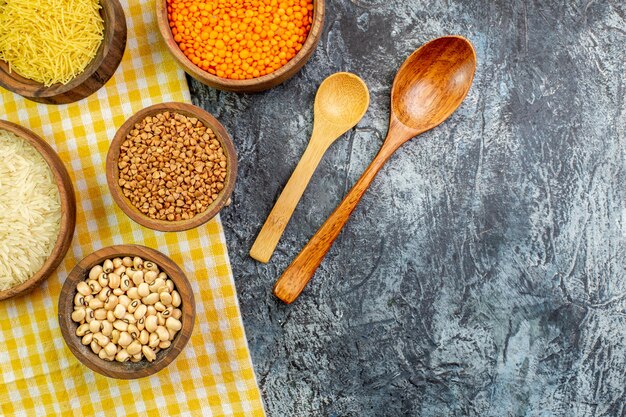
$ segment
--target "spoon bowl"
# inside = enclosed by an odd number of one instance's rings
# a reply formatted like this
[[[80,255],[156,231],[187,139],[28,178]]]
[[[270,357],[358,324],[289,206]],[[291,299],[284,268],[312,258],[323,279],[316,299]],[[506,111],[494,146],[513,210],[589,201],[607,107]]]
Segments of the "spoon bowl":
[[[428,42],[410,55],[400,68],[393,83],[390,122],[387,136],[379,152],[349,193],[285,271],[274,286],[274,294],[285,303],[292,303],[303,290],[313,275],[376,175],[395,151],[404,143],[415,136],[435,127],[447,119],[460,105],[471,87],[476,67],[476,56],[472,44],[465,38],[458,36],[446,36]]]
[[[318,124],[320,122],[329,123],[338,127],[350,129],[363,117],[369,105],[369,92],[367,87],[359,77],[351,73],[341,72],[332,75],[324,80],[320,86],[316,95],[314,108],[315,120]]]
[[[423,132],[437,126],[447,119],[460,105],[467,94],[472,83],[476,65],[476,56],[473,46],[465,38],[454,36],[448,36],[436,39],[424,45],[409,56],[400,68],[392,89],[392,112],[402,124],[417,131]]]

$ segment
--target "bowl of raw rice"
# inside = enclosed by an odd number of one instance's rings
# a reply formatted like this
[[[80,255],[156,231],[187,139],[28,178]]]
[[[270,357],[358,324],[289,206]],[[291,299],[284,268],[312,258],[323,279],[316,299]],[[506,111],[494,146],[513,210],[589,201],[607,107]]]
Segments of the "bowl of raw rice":
[[[50,145],[32,131],[13,123],[0,120],[0,174],[0,300],[27,293],[52,274],[64,257],[70,246],[74,232],[76,217],[76,205],[73,187],[67,171],[62,161]]]

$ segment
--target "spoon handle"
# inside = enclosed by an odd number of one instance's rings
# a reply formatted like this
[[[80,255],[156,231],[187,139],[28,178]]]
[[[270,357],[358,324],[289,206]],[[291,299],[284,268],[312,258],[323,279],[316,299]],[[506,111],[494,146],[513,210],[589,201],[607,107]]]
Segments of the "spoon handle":
[[[338,236],[362,197],[379,171],[398,146],[385,143],[374,159],[341,203],[311,239],[278,280],[274,287],[274,294],[285,303],[290,304],[299,296],[321,263],[334,241]]]
[[[264,224],[250,251],[250,256],[256,260],[265,263],[269,261],[287,225],[309,182],[328,146],[323,144],[315,138],[315,131],[308,146]]]

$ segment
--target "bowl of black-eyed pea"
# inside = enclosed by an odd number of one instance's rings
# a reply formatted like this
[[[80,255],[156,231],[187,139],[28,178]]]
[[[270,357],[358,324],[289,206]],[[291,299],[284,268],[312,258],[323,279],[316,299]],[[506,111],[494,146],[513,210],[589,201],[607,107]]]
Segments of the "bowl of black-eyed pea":
[[[180,353],[190,339],[195,319],[195,304],[192,289],[183,271],[167,256],[153,249],[137,245],[119,245],[100,249],[80,261],[69,274],[61,290],[58,307],[58,317],[62,334],[68,347],[79,361],[94,371],[111,378],[124,379],[134,379],[149,376],[168,366]]]

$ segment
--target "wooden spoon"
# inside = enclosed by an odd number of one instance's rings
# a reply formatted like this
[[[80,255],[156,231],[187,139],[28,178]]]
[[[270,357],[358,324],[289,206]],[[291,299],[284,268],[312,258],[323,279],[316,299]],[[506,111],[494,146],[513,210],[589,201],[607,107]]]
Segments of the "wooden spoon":
[[[300,161],[282,192],[253,245],[250,252],[251,257],[261,262],[267,263],[271,257],[279,240],[283,233],[300,199],[321,159],[330,145],[359,122],[369,106],[369,94],[367,86],[358,76],[350,73],[340,72],[332,75],[325,79],[320,86],[316,95],[314,106],[314,123],[312,135],[309,144]]]
[[[391,106],[390,123],[387,137],[377,155],[346,197],[312,238],[278,280],[274,288],[274,294],[286,303],[291,303],[298,297],[320,264],[363,195],[378,172],[394,152],[406,141],[441,124],[458,108],[468,92],[472,83],[476,66],[476,56],[472,44],[465,38],[458,36],[447,36],[432,40],[418,49],[403,63],[394,81],[391,96]]]

